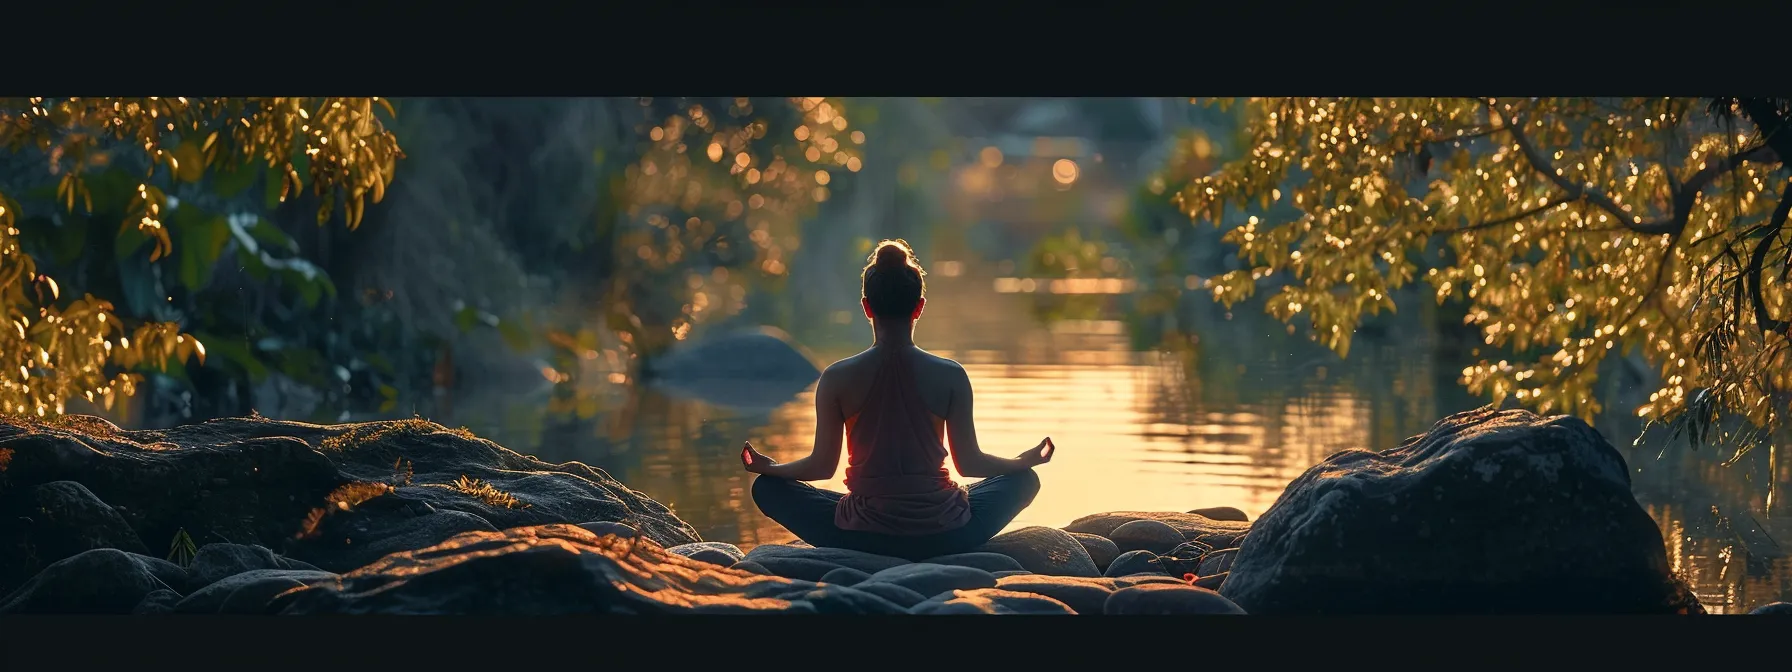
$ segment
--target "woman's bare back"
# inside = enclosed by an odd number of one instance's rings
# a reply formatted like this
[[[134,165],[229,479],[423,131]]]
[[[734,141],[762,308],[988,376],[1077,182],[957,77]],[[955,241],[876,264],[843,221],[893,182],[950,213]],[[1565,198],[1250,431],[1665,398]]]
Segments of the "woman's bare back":
[[[934,355],[914,346],[899,346],[902,350],[894,355],[906,358],[915,377],[916,391],[929,414],[936,434],[945,437],[946,422],[953,417],[953,406],[958,397],[966,396],[968,378],[962,366],[955,361]],[[818,387],[818,391],[827,390],[834,394],[833,402],[846,422],[848,433],[862,410],[877,375],[880,348],[890,346],[876,346],[867,350],[839,361],[828,367],[823,374],[826,383]]]

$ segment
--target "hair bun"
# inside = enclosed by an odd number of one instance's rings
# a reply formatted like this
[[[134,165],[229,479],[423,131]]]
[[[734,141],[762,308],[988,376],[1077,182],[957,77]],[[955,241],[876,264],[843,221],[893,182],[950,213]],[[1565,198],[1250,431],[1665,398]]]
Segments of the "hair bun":
[[[910,255],[908,250],[902,244],[895,242],[886,242],[876,251],[875,263],[878,268],[898,268],[907,266]]]

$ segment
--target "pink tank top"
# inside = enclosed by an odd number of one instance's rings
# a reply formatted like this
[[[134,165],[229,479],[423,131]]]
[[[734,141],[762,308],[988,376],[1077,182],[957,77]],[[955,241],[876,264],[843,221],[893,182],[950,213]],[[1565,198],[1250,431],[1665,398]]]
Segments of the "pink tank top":
[[[849,492],[836,505],[835,522],[838,528],[907,536],[930,534],[960,528],[971,520],[967,491],[951,480],[944,464],[948,454],[918,393],[911,363],[902,348],[888,348],[881,355],[871,389],[847,438],[848,465],[844,482]]]

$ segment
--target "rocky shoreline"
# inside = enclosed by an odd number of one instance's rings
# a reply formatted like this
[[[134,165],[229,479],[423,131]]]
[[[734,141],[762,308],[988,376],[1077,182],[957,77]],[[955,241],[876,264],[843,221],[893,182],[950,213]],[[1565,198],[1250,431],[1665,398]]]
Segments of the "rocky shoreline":
[[[1576,419],[1486,408],[1446,417],[1426,433],[1390,450],[1339,452],[1300,476],[1258,521],[1225,506],[1181,512],[1112,512],[1091,514],[1062,528],[1030,527],[1005,533],[977,551],[918,562],[800,544],[759,546],[746,553],[730,544],[706,541],[664,506],[586,464],[546,464],[458,430],[419,420],[324,426],[251,417],[219,420],[161,431],[125,431],[99,418],[0,419],[0,613],[446,614],[725,613],[1130,615],[1145,614],[1705,613],[1668,562],[1660,532],[1632,497],[1624,459],[1596,431]],[[1792,611],[1782,602],[1756,613]]]

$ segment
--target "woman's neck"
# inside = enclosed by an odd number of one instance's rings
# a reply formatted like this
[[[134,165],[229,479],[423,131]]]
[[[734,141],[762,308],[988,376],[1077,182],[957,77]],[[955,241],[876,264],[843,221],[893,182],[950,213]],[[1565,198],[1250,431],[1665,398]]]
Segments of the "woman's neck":
[[[903,321],[899,324],[891,324],[881,321],[873,320],[873,347],[910,347],[914,345],[913,334],[913,321]]]

